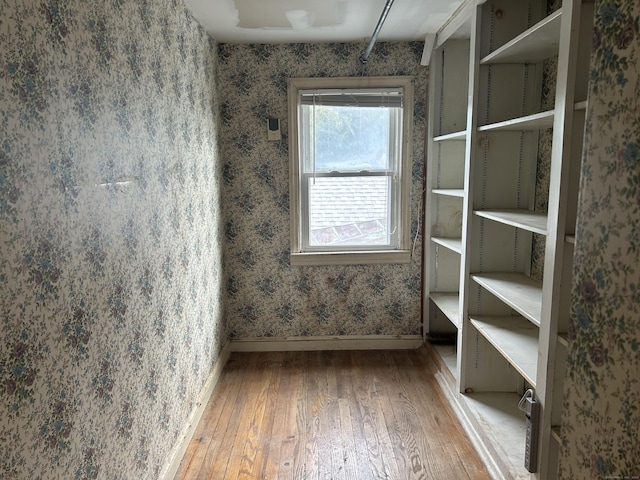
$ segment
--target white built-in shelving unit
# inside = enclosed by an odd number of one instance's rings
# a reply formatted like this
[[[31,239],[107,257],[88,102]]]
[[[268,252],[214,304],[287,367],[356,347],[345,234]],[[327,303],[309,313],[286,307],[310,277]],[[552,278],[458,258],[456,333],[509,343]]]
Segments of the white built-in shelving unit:
[[[593,3],[576,0],[564,0],[559,8],[540,0],[467,0],[437,36],[430,66],[430,90],[425,223],[430,235],[425,257],[425,340],[432,343],[434,356],[441,361],[443,375],[438,377],[495,478],[557,479],[557,454],[561,437],[562,386],[569,342],[568,323],[578,189],[587,97],[587,84],[593,22]],[[517,404],[527,389],[531,389],[540,407],[538,454],[531,473],[525,469],[525,419]],[[548,192],[548,199],[535,199],[536,192]],[[552,148],[538,148],[550,138]],[[543,242],[543,252],[533,246]]]

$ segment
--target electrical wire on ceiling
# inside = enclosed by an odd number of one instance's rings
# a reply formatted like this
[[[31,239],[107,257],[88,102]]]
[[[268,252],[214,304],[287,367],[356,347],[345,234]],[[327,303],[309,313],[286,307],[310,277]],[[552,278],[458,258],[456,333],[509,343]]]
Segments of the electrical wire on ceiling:
[[[364,65],[366,65],[368,58],[375,43],[378,35],[385,21],[394,0],[387,0],[387,1],[372,35],[370,40],[366,48],[364,49],[359,58],[360,62]]]

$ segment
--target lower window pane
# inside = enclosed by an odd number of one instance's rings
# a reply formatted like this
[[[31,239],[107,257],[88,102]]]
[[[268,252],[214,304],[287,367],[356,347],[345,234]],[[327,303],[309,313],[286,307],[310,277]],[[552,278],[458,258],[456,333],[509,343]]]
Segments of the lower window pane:
[[[390,206],[391,190],[390,177],[374,177],[325,177],[309,178],[309,244],[316,247],[329,246],[382,246],[390,244],[391,210]]]

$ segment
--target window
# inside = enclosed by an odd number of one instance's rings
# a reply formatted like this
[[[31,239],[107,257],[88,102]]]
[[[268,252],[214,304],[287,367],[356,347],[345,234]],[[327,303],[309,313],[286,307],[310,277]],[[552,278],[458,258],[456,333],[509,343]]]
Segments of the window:
[[[295,265],[380,263],[407,263],[410,259],[410,235],[409,194],[411,177],[410,160],[410,137],[413,101],[412,77],[363,77],[355,78],[289,79],[289,100],[291,175],[291,263]]]

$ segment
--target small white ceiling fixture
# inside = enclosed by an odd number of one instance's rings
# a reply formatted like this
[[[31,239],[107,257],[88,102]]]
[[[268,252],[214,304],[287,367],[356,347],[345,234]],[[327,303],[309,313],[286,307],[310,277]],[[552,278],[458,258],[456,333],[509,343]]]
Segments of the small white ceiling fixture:
[[[387,0],[185,0],[186,4],[204,28],[213,38],[222,43],[287,43],[310,42],[363,42],[370,37]],[[435,34],[461,4],[464,0],[395,0],[378,37],[378,41],[403,41],[424,40],[427,34]]]

